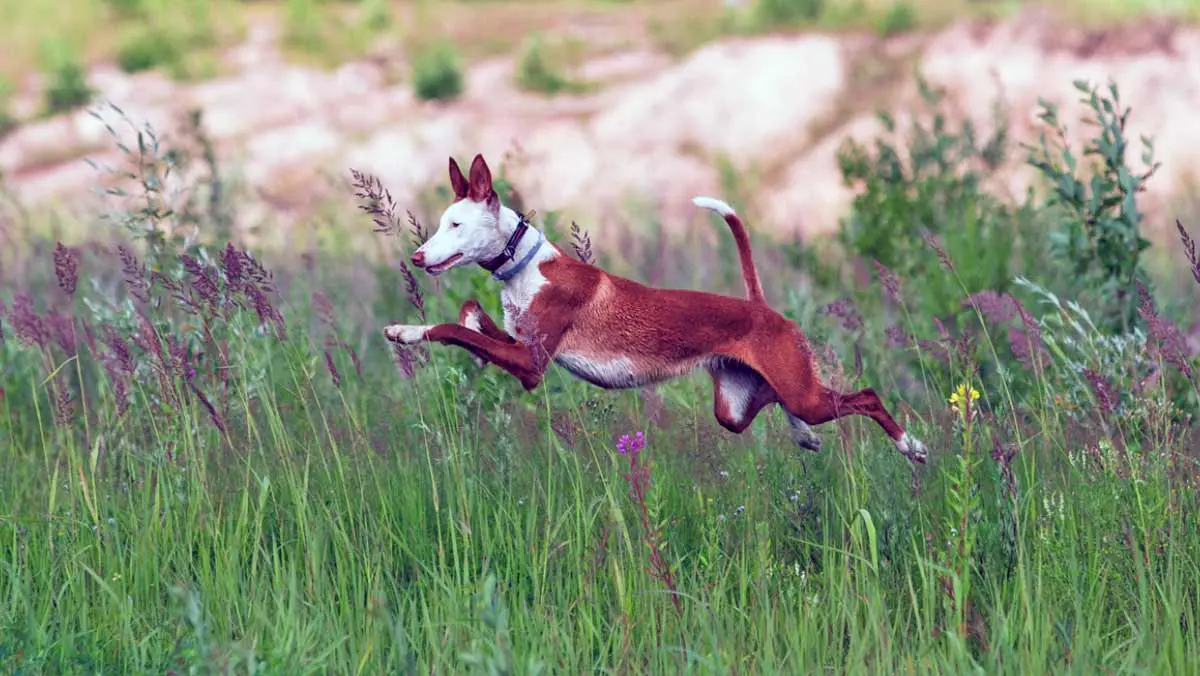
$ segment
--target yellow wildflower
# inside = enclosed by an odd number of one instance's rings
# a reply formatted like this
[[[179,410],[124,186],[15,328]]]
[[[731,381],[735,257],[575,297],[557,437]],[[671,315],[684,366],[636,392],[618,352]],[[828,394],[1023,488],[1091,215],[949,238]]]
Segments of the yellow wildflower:
[[[980,399],[980,392],[967,383],[963,383],[949,396],[950,409],[956,413],[961,413],[963,404],[968,405]]]

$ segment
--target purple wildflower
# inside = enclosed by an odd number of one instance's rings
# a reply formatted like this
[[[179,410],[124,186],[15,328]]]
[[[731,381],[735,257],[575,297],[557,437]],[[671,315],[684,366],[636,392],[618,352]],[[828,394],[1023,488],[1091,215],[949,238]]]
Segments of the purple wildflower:
[[[572,221],[571,228],[572,245],[579,259],[584,262],[590,264],[594,264],[595,260],[592,250],[589,234],[574,221]]]
[[[113,395],[116,401],[116,409],[118,418],[124,414],[129,406],[127,377],[118,370],[119,367],[111,360],[105,360],[103,365],[111,386]]]
[[[1105,377],[1089,368],[1085,368],[1083,374],[1089,383],[1101,411],[1107,415],[1114,413],[1119,402],[1119,395]]]
[[[843,297],[834,302],[827,305],[825,309],[825,313],[840,320],[841,326],[847,331],[853,332],[863,327],[863,322],[857,311],[853,302],[850,298]]]
[[[1011,465],[1017,451],[1017,447],[1011,444],[1003,445],[998,442],[993,433],[992,437],[993,449],[990,454],[992,459],[998,463],[1003,483],[1007,492],[1011,498],[1017,497],[1016,478]]]
[[[204,266],[196,259],[186,254],[182,254],[179,259],[190,277],[190,286],[202,304],[206,306],[210,314],[215,313],[222,303],[220,288],[217,280],[212,271]]]
[[[1176,223],[1185,255],[1190,263],[1191,271],[1196,282],[1200,285],[1200,257],[1198,257],[1195,242],[1190,236],[1187,231],[1178,219]]]
[[[70,391],[65,387],[60,385],[56,388],[52,387],[51,390],[54,400],[54,421],[57,426],[65,426],[69,425],[76,409]]]
[[[69,296],[74,295],[77,286],[78,276],[79,254],[78,250],[64,246],[61,242],[57,242],[53,254],[55,273],[59,287]]]
[[[123,245],[118,245],[118,256],[121,261],[124,280],[129,289],[130,293],[134,298],[143,303],[149,303],[150,281],[145,266],[140,263],[134,252]]]
[[[406,379],[410,379],[414,377],[416,368],[416,363],[410,351],[404,346],[397,343],[393,343],[393,360],[401,376]]]
[[[677,611],[681,614],[682,610],[677,592],[677,586],[670,567],[663,556],[659,544],[659,535],[651,522],[646,503],[651,483],[651,467],[642,460],[641,452],[645,447],[644,432],[638,432],[632,437],[623,434],[618,440],[616,446],[619,453],[628,458],[629,472],[624,477],[630,486],[630,496],[639,510],[644,539],[650,551],[650,575],[664,584],[671,593],[671,597]]]
[[[189,370],[190,375],[186,380],[188,387],[196,396],[209,415],[211,421],[223,435],[227,432],[226,426],[215,407],[197,386],[194,382],[195,370]]]
[[[97,345],[94,331],[92,325],[85,320],[79,320],[84,330],[84,334],[87,345],[90,352],[96,353],[97,349]]]
[[[20,342],[28,347],[42,347],[46,345],[49,339],[49,333],[45,322],[35,309],[32,298],[26,293],[19,293],[14,296],[12,306],[9,312],[9,319],[14,333]]]
[[[395,213],[396,205],[390,193],[382,184],[378,177],[351,168],[352,183],[355,188],[355,197],[360,201],[359,209],[371,216],[375,226],[374,231],[385,235],[400,236],[402,231]]]
[[[415,276],[412,271],[406,263],[401,260],[400,265],[401,274],[404,279],[406,294],[411,304],[417,309],[422,322],[426,319],[422,292]]]
[[[1013,298],[1013,303],[1022,325],[1022,329],[1010,328],[1009,334],[1011,349],[1014,355],[1022,364],[1029,366],[1032,362],[1034,356],[1044,354],[1046,350],[1042,339],[1041,328],[1030,312],[1020,302]]]
[[[406,214],[409,227],[413,240],[414,247],[418,247],[424,244],[428,239],[429,235],[427,230],[424,226],[411,211],[406,210]]]
[[[963,301],[963,307],[973,307],[990,321],[999,324],[1007,322],[1014,318],[1015,314],[1014,300],[1010,295],[992,290],[984,290],[972,294]]]
[[[344,342],[339,343],[350,357],[352,363],[359,378],[362,379],[363,371],[362,365],[356,350],[351,346]]]
[[[333,306],[327,295],[320,291],[314,291],[311,295],[311,299],[315,313],[322,323],[331,328],[334,328],[334,313]]]
[[[1189,361],[1186,340],[1178,327],[1173,323],[1159,316],[1153,298],[1142,283],[1138,281],[1137,286],[1140,297],[1139,314],[1146,323],[1148,328],[1150,354],[1157,358],[1161,358],[1172,365],[1188,378],[1192,377],[1192,367]]]
[[[895,348],[901,348],[909,345],[909,338],[907,333],[904,328],[897,324],[886,326],[885,333],[887,340],[887,346]]]
[[[64,354],[71,356],[76,353],[76,340],[74,320],[70,315],[56,312],[49,312],[43,317],[44,325],[48,332],[49,337],[55,341]]]
[[[335,386],[340,388],[341,380],[341,376],[337,368],[332,355],[329,349],[324,349],[324,357],[326,365]]]
[[[891,270],[878,261],[873,259],[873,263],[885,297],[888,301],[896,305],[902,305],[903,301],[899,277]]]
[[[926,231],[921,235],[924,240],[936,253],[943,267],[950,272],[954,271],[953,266],[945,249],[938,236]]]
[[[246,279],[247,271],[245,265],[245,258],[240,251],[233,246],[232,242],[228,242],[221,254],[221,266],[225,281],[227,294],[235,293],[239,291]]]
[[[117,331],[110,326],[105,326],[103,343],[108,347],[108,357],[116,369],[125,374],[133,374],[135,366],[129,344]]]
[[[616,446],[619,453],[623,455],[628,455],[632,454],[635,458],[645,447],[645,440],[644,433],[639,430],[632,438],[627,434],[621,436],[618,440]]]

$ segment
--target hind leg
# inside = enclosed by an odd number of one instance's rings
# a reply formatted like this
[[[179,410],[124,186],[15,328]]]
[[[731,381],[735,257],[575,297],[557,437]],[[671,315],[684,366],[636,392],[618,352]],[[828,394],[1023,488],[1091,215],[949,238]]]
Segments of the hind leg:
[[[809,395],[790,402],[795,408],[788,408],[788,403],[784,404],[789,413],[809,425],[818,425],[850,415],[858,415],[868,417],[875,421],[893,441],[898,451],[914,462],[924,463],[927,457],[927,450],[923,444],[912,436],[896,423],[873,389],[867,388],[847,395],[819,385]]]
[[[714,384],[714,416],[722,427],[734,433],[739,434],[748,428],[760,411],[766,406],[776,401],[775,392],[761,376],[753,370],[739,363],[727,361],[708,369]]]
[[[924,445],[905,431],[888,412],[873,389],[868,388],[849,394],[843,394],[827,387],[819,381],[810,352],[802,338],[795,342],[796,350],[783,350],[777,349],[757,351],[753,358],[762,365],[760,372],[775,390],[779,402],[788,414],[797,443],[815,434],[808,428],[850,415],[861,415],[873,419],[892,440],[898,451],[915,463],[924,463],[928,454]]]

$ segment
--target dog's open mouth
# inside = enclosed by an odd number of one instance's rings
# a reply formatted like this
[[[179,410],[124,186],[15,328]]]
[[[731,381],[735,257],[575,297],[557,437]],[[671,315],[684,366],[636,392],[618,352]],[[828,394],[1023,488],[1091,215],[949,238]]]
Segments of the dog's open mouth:
[[[462,253],[457,253],[444,261],[435,265],[428,266],[424,269],[430,276],[437,276],[446,270],[462,257]]]

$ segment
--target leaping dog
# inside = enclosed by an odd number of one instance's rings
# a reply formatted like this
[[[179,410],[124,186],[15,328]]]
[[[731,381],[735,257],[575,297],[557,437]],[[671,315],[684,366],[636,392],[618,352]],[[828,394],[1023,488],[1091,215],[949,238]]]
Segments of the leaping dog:
[[[714,384],[714,417],[729,432],[742,433],[766,405],[778,403],[787,415],[796,445],[817,452],[822,440],[810,427],[853,414],[872,418],[911,462],[925,463],[927,448],[899,426],[870,387],[847,395],[820,382],[809,342],[800,328],[767,305],[744,226],[734,210],[720,200],[698,196],[692,203],[720,214],[733,232],[748,299],[697,291],[651,288],[568,256],[517,212],[501,204],[483,155],[476,155],[466,178],[453,157],[449,161],[449,175],[455,198],[442,214],[436,233],[412,254],[411,263],[433,277],[459,266],[478,264],[503,284],[504,329],[500,329],[476,301],[468,301],[461,308],[459,322],[433,325],[390,325],[383,330],[387,340],[408,345],[428,341],[464,347],[479,361],[492,363],[516,377],[528,392],[540,384],[551,360],[582,380],[605,389],[634,388],[682,376],[696,368],[706,368]]]

